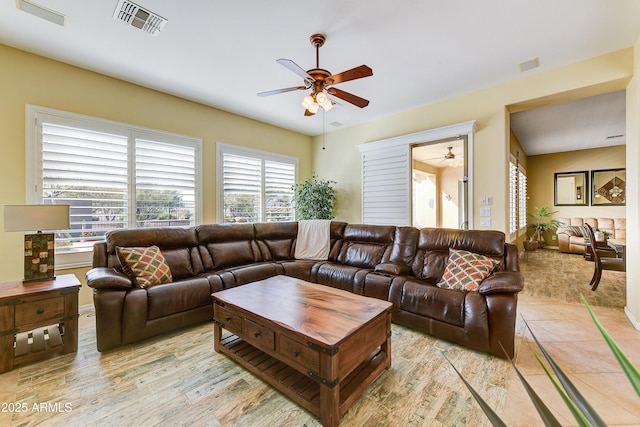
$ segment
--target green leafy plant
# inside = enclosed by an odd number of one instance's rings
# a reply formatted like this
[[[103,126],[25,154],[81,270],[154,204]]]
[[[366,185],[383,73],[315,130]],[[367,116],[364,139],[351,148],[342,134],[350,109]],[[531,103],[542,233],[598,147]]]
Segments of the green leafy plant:
[[[553,372],[554,377],[538,354],[534,352],[535,357],[547,375],[580,427],[599,426],[607,426],[605,423],[553,359],[550,354],[546,351],[525,322],[526,326]],[[640,398],[640,372],[619,347],[599,322],[585,298],[581,295],[582,301],[585,305],[592,319],[608,345],[637,394]],[[529,396],[545,426],[562,426],[559,422],[525,379],[510,358],[508,358]],[[469,390],[493,426],[507,426],[482,398],[462,376],[452,363],[444,356]]]
[[[307,178],[304,182],[293,185],[294,195],[293,200],[295,208],[296,218],[299,220],[322,219],[334,219],[334,209],[335,191],[332,185],[336,183],[335,181],[318,179],[314,172],[312,178]]]
[[[528,225],[528,227],[534,230],[531,240],[538,241],[538,246],[542,249],[545,245],[545,239],[542,233],[555,230],[563,224],[559,221],[551,218],[553,214],[557,213],[557,211],[550,212],[548,206],[542,206],[541,208],[535,207],[535,213],[529,213],[528,216],[535,222]]]

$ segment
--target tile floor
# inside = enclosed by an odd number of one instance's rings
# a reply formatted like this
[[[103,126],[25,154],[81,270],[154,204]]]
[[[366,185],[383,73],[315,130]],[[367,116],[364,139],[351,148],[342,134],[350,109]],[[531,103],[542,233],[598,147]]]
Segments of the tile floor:
[[[524,319],[542,344],[609,426],[640,426],[640,399],[623,373],[614,356],[583,305],[521,295],[519,301],[519,332],[523,339],[516,357],[516,366],[558,419],[565,426],[578,425],[530,350],[537,348],[529,332],[525,330]],[[640,368],[640,332],[634,328],[622,310],[617,308],[593,307],[593,311],[600,322],[634,364]],[[529,426],[542,425],[533,405],[525,405],[521,403],[529,398],[519,380],[513,377],[502,417],[509,426]]]

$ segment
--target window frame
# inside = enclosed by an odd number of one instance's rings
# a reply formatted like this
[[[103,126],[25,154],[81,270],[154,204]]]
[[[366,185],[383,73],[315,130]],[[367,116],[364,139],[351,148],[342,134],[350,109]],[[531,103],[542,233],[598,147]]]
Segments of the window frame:
[[[135,192],[135,145],[137,139],[150,139],[156,142],[170,144],[190,146],[194,149],[194,181],[195,191],[194,224],[201,224],[202,214],[202,140],[197,138],[100,118],[35,105],[27,104],[25,110],[26,181],[25,196],[26,204],[41,204],[43,199],[42,182],[42,145],[43,139],[41,123],[44,121],[78,128],[124,135],[127,137],[128,173],[128,189],[130,209],[127,216],[127,227],[136,228],[135,208],[133,204],[133,192]],[[60,269],[76,268],[90,266],[92,262],[92,250],[80,250],[75,252],[56,254],[56,267]]]
[[[217,142],[216,148],[216,218],[218,223],[224,223],[224,196],[223,157],[225,153],[246,157],[261,159],[261,215],[260,222],[265,222],[265,210],[264,165],[265,161],[269,161],[292,164],[294,167],[294,184],[298,182],[299,170],[299,159],[296,157],[278,154],[270,152]],[[295,221],[295,210],[293,216]]]

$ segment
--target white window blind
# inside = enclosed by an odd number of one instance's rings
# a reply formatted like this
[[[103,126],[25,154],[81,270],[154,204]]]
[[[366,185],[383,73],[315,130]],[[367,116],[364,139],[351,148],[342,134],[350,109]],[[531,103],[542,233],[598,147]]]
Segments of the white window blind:
[[[522,167],[520,166],[512,159],[510,163],[509,188],[510,195],[509,216],[509,229],[512,234],[519,230],[525,230],[527,225],[527,178],[526,173]]]
[[[362,153],[362,204],[363,224],[396,225],[411,225],[411,199],[409,178],[411,174],[410,165],[411,167],[410,150],[406,147],[388,147],[376,150],[368,150]]]
[[[297,178],[297,159],[254,150],[235,147],[224,144],[218,144],[218,157],[220,161],[218,182],[222,184],[219,193],[222,199],[220,204],[222,208],[219,214],[223,222],[262,222],[293,221],[295,217],[292,201],[293,195],[293,187]]]
[[[56,237],[59,252],[63,253],[68,250],[90,250],[97,236],[103,236],[105,230],[125,227],[127,223],[128,183],[128,151],[127,136],[57,125],[53,123],[42,123],[42,204],[70,204],[70,224],[71,230],[58,233]]]
[[[262,189],[261,180],[261,160],[259,159],[229,153],[223,153],[223,196],[224,222],[259,222],[261,217],[261,208],[262,204],[261,199]]]
[[[509,215],[509,229],[510,233],[515,233],[518,229],[518,202],[519,204],[518,195],[518,171],[516,165],[510,161],[510,169],[509,190],[510,194]]]
[[[195,225],[199,220],[200,204],[199,187],[200,141],[195,139],[40,107],[27,106],[27,120],[33,119],[34,129],[27,131],[27,203],[70,204],[70,229],[56,232],[56,264],[61,268],[85,265],[91,257],[77,257],[82,253],[90,254],[94,243],[102,239],[107,231],[122,228]]]
[[[519,175],[518,184],[519,182],[519,188],[518,192],[519,196],[519,213],[518,217],[519,221],[519,229],[526,229],[527,223],[527,176],[522,170],[518,171]]]
[[[136,227],[145,227],[194,225],[196,193],[196,146],[170,144],[139,138],[135,140],[135,147]]]
[[[293,164],[266,160],[264,167],[265,199],[265,221],[269,222],[290,221],[294,221],[294,211],[292,203],[294,191],[293,186],[295,183],[296,170]]]

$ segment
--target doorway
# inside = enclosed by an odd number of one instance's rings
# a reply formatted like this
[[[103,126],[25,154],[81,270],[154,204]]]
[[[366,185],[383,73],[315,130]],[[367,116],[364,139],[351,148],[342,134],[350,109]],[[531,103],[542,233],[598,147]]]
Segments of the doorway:
[[[433,227],[463,229],[468,229],[467,204],[468,193],[467,164],[467,137],[458,137],[412,145],[411,149],[412,165],[412,226],[419,228]]]

